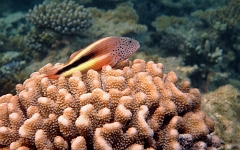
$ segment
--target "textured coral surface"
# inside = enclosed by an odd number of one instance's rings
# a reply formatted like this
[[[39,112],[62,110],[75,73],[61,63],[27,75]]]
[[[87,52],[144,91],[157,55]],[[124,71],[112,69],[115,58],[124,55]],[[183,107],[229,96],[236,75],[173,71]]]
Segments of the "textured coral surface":
[[[13,149],[98,149],[164,149],[168,150],[175,149],[191,149],[212,148],[220,146],[220,141],[218,137],[211,134],[214,130],[214,122],[201,110],[201,95],[198,90],[190,87],[190,83],[186,81],[178,85],[178,80],[176,74],[171,71],[164,75],[162,63],[155,64],[153,61],[146,62],[143,60],[137,59],[132,62],[126,61],[119,63],[116,67],[120,69],[114,69],[109,66],[104,66],[100,73],[90,69],[84,76],[79,72],[74,72],[72,76],[68,78],[61,77],[57,80],[51,80],[44,77],[44,72],[53,67],[50,63],[39,70],[39,72],[35,72],[22,84],[16,86],[17,95],[6,94],[0,97],[0,143],[2,147]],[[56,67],[62,64],[55,64]]]
[[[239,149],[240,147],[240,115],[239,117],[240,109],[240,104],[239,106],[240,100],[240,91],[235,87],[231,85],[225,85],[212,92],[203,95],[203,107],[204,107],[207,114],[212,118],[213,118],[216,123],[216,131],[226,144],[225,148],[226,147],[229,149]]]
[[[64,1],[60,3],[50,2],[49,4],[45,3],[35,6],[33,10],[29,10],[29,12],[26,16],[26,19],[33,24],[38,27],[50,28],[51,29],[57,32],[64,34],[78,34],[85,30],[92,25],[92,17],[88,10],[81,5],[79,5],[73,1]]]
[[[113,35],[125,35],[125,36],[133,33],[137,33],[138,34],[146,32],[148,28],[147,27],[146,25],[140,24],[138,23],[139,17],[136,11],[133,7],[132,3],[120,3],[115,9],[111,9],[107,11],[100,9],[99,9],[95,7],[89,8],[89,10],[92,14],[94,21],[93,25],[90,29],[86,31],[88,35],[89,34],[94,37],[102,37]]]

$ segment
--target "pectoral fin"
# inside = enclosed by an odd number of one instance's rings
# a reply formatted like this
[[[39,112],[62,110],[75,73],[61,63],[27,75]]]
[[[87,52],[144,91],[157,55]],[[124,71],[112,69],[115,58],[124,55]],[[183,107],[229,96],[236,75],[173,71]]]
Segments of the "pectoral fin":
[[[47,72],[45,77],[46,77],[50,79],[58,79],[60,75],[57,74],[57,73],[59,69],[57,68],[53,68]]]

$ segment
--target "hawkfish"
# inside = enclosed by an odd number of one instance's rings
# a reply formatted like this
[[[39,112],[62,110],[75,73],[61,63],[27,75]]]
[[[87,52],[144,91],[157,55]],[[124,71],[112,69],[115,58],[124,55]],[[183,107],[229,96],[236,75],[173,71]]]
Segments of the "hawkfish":
[[[141,47],[138,41],[134,39],[127,37],[110,36],[110,37],[103,38],[96,41],[85,48],[77,51],[73,53],[65,64],[61,67],[53,68],[46,73],[46,77],[52,79],[57,79],[61,76],[65,77],[69,77],[73,72],[78,70],[79,71],[84,74],[89,70],[92,69],[97,71],[101,70],[103,66],[108,65],[112,66],[112,67],[119,62],[120,62],[128,58]]]

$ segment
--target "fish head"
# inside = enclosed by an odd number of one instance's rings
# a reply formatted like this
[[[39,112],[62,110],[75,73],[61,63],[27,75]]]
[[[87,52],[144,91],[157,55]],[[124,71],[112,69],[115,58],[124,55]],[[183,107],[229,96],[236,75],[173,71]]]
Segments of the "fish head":
[[[119,57],[120,55],[120,58],[118,62],[122,61],[129,58],[130,56],[140,48],[140,43],[136,40],[132,38],[126,37],[120,37],[118,41],[116,46],[116,50],[118,54]]]

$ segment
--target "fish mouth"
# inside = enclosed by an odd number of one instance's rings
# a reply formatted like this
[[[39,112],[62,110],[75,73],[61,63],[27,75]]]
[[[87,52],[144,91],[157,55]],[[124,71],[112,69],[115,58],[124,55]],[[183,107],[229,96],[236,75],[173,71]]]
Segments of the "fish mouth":
[[[140,43],[138,41],[136,48],[137,51],[140,47]]]

